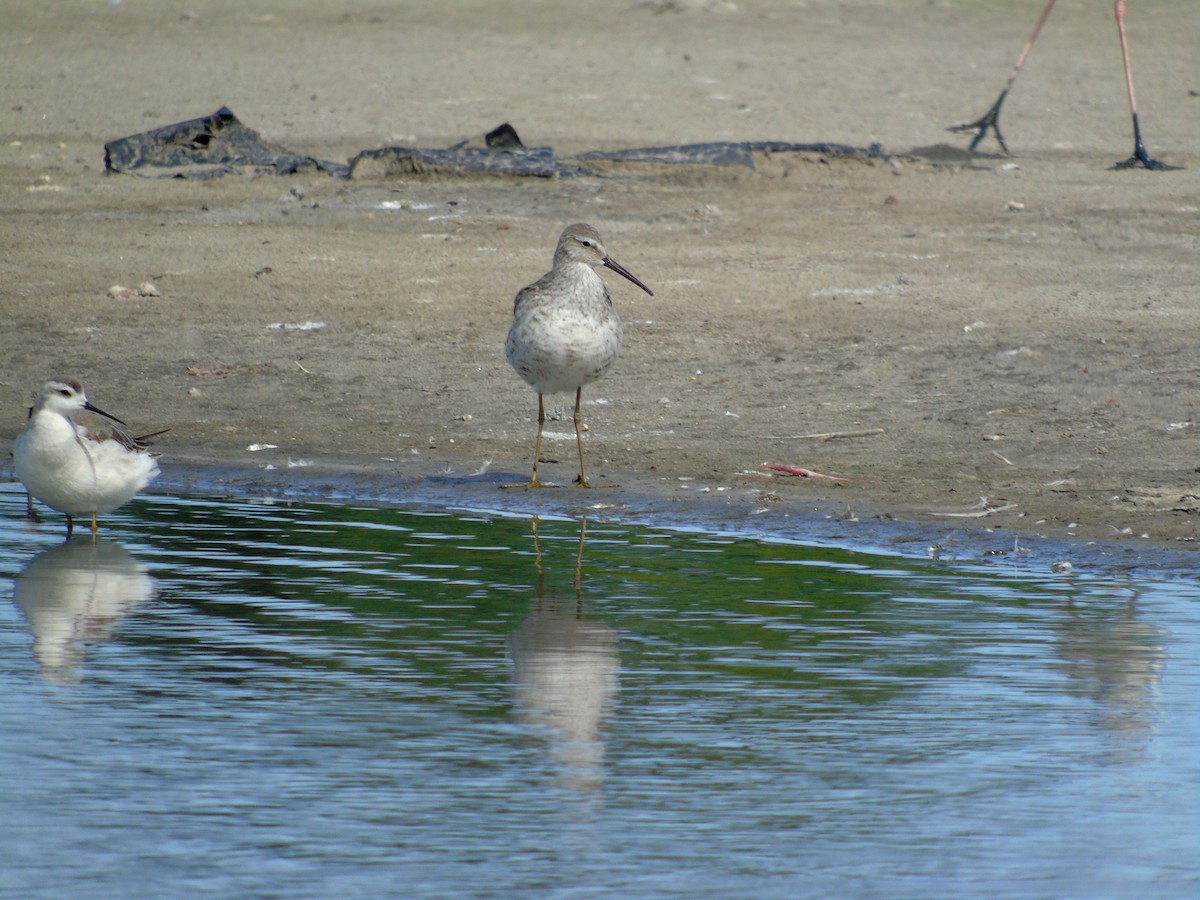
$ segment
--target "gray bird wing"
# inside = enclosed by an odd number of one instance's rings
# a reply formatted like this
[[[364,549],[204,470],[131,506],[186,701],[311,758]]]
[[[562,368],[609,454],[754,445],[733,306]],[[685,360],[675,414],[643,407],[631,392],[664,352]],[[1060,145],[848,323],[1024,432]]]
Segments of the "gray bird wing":
[[[71,419],[80,437],[99,443],[113,439],[130,450],[141,451],[147,448],[146,442],[132,435],[123,424],[107,416],[88,410],[79,410],[72,414]]]

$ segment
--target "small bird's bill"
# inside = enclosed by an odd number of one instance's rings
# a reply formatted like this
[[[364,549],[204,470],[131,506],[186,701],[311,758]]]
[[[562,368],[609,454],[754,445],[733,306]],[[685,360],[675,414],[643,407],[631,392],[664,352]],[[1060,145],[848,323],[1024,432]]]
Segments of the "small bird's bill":
[[[609,257],[605,257],[603,261],[604,266],[616,272],[632,282],[644,290],[648,295],[653,296],[653,292],[639,279],[621,265]]]
[[[90,403],[90,401],[84,401],[83,408],[93,413],[108,419],[121,425],[127,425],[124,421],[98,408]]]

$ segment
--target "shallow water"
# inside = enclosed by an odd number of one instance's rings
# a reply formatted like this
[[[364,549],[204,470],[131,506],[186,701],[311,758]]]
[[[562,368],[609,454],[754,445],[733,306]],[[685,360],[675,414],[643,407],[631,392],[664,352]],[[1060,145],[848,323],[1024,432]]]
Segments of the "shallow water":
[[[750,539],[615,525],[324,505],[148,497],[107,518],[101,544],[63,540],[58,517],[30,526],[18,485],[0,485],[0,892],[11,897],[612,897],[981,896],[1196,897],[1200,769],[1200,587],[1196,584],[1003,572]]]

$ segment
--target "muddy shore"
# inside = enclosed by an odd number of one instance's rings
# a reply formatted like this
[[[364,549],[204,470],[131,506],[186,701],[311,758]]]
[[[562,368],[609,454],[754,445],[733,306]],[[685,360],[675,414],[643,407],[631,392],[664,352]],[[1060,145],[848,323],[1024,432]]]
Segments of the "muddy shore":
[[[6,68],[0,174],[2,256],[0,454],[7,455],[39,384],[52,375],[79,378],[95,403],[145,431],[161,429],[165,488],[294,485],[303,496],[416,499],[497,509],[597,513],[829,539],[850,531],[864,544],[905,550],[969,532],[975,548],[1094,546],[1110,561],[1160,553],[1186,568],[1200,523],[1198,301],[1200,103],[1175,76],[1195,55],[1183,0],[1139,6],[1128,23],[1149,150],[1180,172],[1113,171],[1132,148],[1117,39],[1107,6],[1057,9],[1005,109],[1009,158],[989,139],[974,158],[944,125],[980,114],[993,100],[1042,3],[980,8],[910,3],[604,3],[586,23],[559,4],[530,2],[498,19],[489,3],[334,4],[314,3],[114,4],[0,4]],[[224,103],[273,142],[328,160],[395,143],[444,148],[511,120],[527,144],[551,144],[559,154],[715,140],[881,142],[890,160],[765,153],[750,167],[611,165],[590,178],[552,179],[438,174],[341,179],[315,172],[283,177],[248,170],[205,182],[103,174],[103,143],[119,136],[210,112]],[[609,490],[501,491],[530,470],[537,401],[502,356],[514,292],[546,271],[559,230],[574,220],[596,225],[613,256],[655,290],[651,298],[617,277],[609,285],[626,327],[625,352],[611,373],[584,392],[590,474]],[[544,476],[569,484],[576,464],[567,397],[553,398]],[[802,479],[770,473],[764,461],[795,464],[845,480]],[[150,282],[156,295],[111,296],[109,288]]]

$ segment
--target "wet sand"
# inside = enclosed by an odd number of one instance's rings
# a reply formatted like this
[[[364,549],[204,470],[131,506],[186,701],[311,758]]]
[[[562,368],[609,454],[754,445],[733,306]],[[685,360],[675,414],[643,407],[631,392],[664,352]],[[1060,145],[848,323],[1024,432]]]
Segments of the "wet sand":
[[[987,139],[974,159],[945,125],[980,115],[993,101],[1043,4],[814,3],[602,3],[586,21],[570,6],[532,1],[501,14],[490,4],[209,3],[185,12],[170,4],[0,4],[5,62],[0,234],[4,262],[0,452],[7,454],[40,382],[53,375],[80,378],[94,402],[145,432],[162,428],[163,488],[294,487],[297,493],[649,518],[898,547],[970,535],[978,548],[1100,546],[1108,559],[1188,559],[1200,519],[1196,418],[1200,392],[1198,284],[1200,102],[1177,77],[1195,57],[1184,0],[1138,6],[1127,18],[1143,128],[1150,151],[1182,172],[1113,171],[1132,148],[1116,29],[1106,2],[1056,8],[1001,118],[1012,158]],[[509,120],[528,145],[552,145],[559,154],[705,141],[882,142],[892,161],[763,154],[751,168],[610,165],[597,177],[552,180],[486,176],[335,177],[244,173],[202,182],[104,175],[105,141],[210,112],[225,104],[270,141],[327,160],[390,144],[444,148]],[[618,277],[608,281],[626,330],[625,353],[607,377],[584,390],[590,475],[611,490],[501,491],[499,484],[529,476],[537,398],[509,368],[502,352],[515,292],[547,270],[558,231],[574,220],[596,225],[612,254],[656,291],[652,299]],[[567,484],[577,471],[568,396],[553,398],[543,477]],[[838,482],[773,475],[762,462],[789,463],[846,479]],[[160,296],[110,297],[109,288],[146,283]]]

